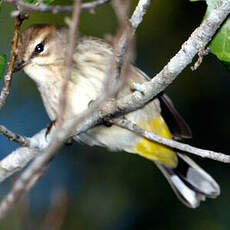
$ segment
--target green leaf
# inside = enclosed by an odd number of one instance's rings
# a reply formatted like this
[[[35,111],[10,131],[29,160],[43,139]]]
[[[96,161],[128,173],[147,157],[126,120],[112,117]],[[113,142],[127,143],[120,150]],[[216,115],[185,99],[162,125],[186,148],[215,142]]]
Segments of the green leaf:
[[[225,22],[221,27],[213,38],[209,45],[209,47],[211,51],[212,54],[216,55],[218,59],[222,61],[227,67],[229,70],[230,64],[230,19],[229,19],[225,21]],[[218,0],[206,0],[207,5],[207,9],[204,18],[205,19],[216,6],[217,8]],[[189,0],[192,2],[201,1],[199,0]]]
[[[7,56],[5,55],[0,55],[0,78],[1,78],[4,72],[7,60]]]

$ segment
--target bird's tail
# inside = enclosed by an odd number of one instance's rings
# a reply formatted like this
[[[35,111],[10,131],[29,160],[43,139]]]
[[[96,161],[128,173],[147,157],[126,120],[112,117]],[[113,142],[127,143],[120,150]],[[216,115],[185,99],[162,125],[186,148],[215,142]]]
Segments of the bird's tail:
[[[187,206],[193,208],[199,207],[200,201],[204,201],[206,197],[213,198],[217,197],[220,193],[220,189],[219,186],[213,178],[208,174],[189,158],[182,154],[178,153],[178,166],[175,168],[169,168],[163,164],[157,163],[156,164],[161,171],[167,179],[169,183],[179,199]]]

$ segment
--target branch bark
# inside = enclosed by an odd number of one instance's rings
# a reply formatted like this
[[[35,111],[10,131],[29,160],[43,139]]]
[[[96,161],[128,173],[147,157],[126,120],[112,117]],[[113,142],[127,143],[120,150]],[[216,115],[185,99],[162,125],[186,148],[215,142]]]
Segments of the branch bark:
[[[49,144],[51,135],[46,136],[46,129],[43,129],[38,133],[33,136],[33,137],[29,138],[29,143],[30,143],[28,147],[21,147],[17,149],[0,161],[0,182],[4,182],[3,181],[14,173],[20,170],[27,165],[29,161],[40,154],[41,154],[42,150],[45,150]]]
[[[15,142],[21,145],[22,146],[28,146],[30,145],[30,141],[29,138],[25,137],[26,136],[21,136],[17,134],[16,134],[8,129],[2,125],[0,125],[0,133],[1,133],[5,136],[10,140]]]
[[[194,154],[204,158],[208,158],[214,160],[226,163],[230,163],[230,156],[225,154],[203,149],[197,148],[187,144],[181,143],[172,139],[168,139],[155,134],[142,128],[136,124],[128,120],[123,118],[124,119],[117,118],[119,119],[112,119],[111,122],[116,125],[134,132],[139,135],[144,137],[150,140],[167,146],[181,151]]]

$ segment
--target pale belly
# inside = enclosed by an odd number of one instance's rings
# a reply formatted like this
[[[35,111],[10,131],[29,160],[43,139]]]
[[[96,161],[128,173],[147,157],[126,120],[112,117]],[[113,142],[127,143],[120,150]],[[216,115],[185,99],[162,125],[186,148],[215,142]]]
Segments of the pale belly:
[[[99,125],[87,131],[84,135],[81,141],[87,143],[85,144],[106,146],[108,148],[112,150],[124,150],[130,152],[136,152],[133,148],[137,142],[144,138],[136,134],[123,128],[113,125],[111,127],[107,127],[103,125]],[[158,106],[158,100],[157,100],[153,101],[140,110],[135,111],[128,114],[126,116],[127,119],[136,123],[140,125],[142,123],[148,123],[149,119],[153,120],[161,115]],[[90,140],[93,140],[91,144]]]

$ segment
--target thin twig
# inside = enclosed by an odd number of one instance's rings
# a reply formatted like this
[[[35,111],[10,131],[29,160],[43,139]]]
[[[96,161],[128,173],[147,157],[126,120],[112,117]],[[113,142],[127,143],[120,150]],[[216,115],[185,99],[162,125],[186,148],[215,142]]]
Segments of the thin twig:
[[[62,188],[61,188],[57,190],[56,190],[52,193],[51,202],[51,204],[48,211],[41,229],[46,230],[60,230],[64,222],[65,217],[67,212],[68,198],[67,191]]]
[[[65,60],[65,76],[63,76],[63,85],[61,95],[62,95],[59,99],[59,105],[60,103],[59,109],[59,113],[57,122],[57,126],[60,128],[62,127],[64,119],[66,109],[67,95],[69,82],[71,77],[72,69],[73,57],[77,43],[78,32],[78,28],[77,28],[79,20],[81,8],[81,0],[75,0],[75,4],[74,5],[72,19],[70,23],[69,24],[69,45],[67,50],[67,54]],[[59,132],[59,130],[56,131]]]
[[[128,21],[128,17],[130,6],[130,0],[113,0],[111,3],[116,14],[118,23],[118,31],[121,27],[123,30],[126,26]]]
[[[119,89],[120,76],[121,74],[122,69],[122,65],[124,65],[124,69],[126,69],[124,64],[127,64],[127,60],[125,63],[125,57],[130,44],[133,37],[137,28],[142,21],[143,17],[146,12],[148,7],[151,3],[151,0],[140,0],[133,13],[131,17],[126,25],[122,24],[124,28],[122,33],[115,47],[115,61],[113,75],[112,74],[113,79],[110,79],[110,85],[111,85],[110,89],[116,90],[115,91]],[[124,18],[121,20],[125,20]],[[119,12],[118,15],[120,14]]]
[[[21,176],[19,180],[18,178],[13,186],[13,189],[9,192],[0,204],[0,219],[2,219],[12,207],[15,202],[17,201],[18,197],[20,197],[24,195],[27,191],[29,191],[32,186],[36,183],[46,170],[49,164],[49,162],[45,163],[47,164],[43,164],[42,168],[39,169],[36,173],[31,175],[27,175],[26,170],[23,174],[23,176]],[[29,177],[28,183],[24,183],[26,179]]]
[[[46,136],[46,129],[43,129],[38,133],[29,139],[30,144],[29,147],[21,147],[11,153],[4,158],[0,161],[0,182],[2,182],[3,181],[14,173],[20,170],[27,165],[30,160],[41,154],[42,150],[46,149],[49,144],[51,139],[52,133],[50,135]]]
[[[15,5],[19,7],[21,10],[25,10],[43,12],[58,13],[69,13],[73,12],[73,6],[54,6],[48,5],[44,3],[39,3],[41,4],[37,5],[31,3],[27,3],[21,0],[4,0],[4,2],[10,3]],[[93,10],[111,1],[109,0],[97,0],[97,1],[85,3],[81,5],[81,10]]]
[[[20,145],[25,147],[26,146],[30,146],[30,139],[24,136],[20,136],[20,135],[14,133],[5,127],[6,126],[0,125],[0,133],[1,133],[8,138],[8,139],[17,143],[20,144]]]
[[[132,53],[130,49],[130,45],[123,48],[121,44],[122,40],[121,39],[125,36],[128,42],[126,43],[131,43],[131,39],[132,37],[130,33],[130,27],[128,21],[129,5],[129,1],[118,0],[114,0],[112,3],[118,22],[118,26],[116,34],[113,39],[113,56],[111,57],[110,64],[108,70],[106,74],[107,77],[104,85],[104,89],[110,98],[116,97],[119,90],[125,84],[126,76],[128,76],[127,72],[128,68],[127,68],[131,58],[130,57]],[[129,49],[130,52],[128,52],[128,47]]]
[[[148,139],[167,146],[179,150],[197,155],[204,158],[208,158],[214,160],[226,163],[230,163],[230,156],[225,154],[203,149],[197,148],[190,145],[178,142],[172,139],[168,139],[153,133],[142,128],[135,123],[131,121],[124,118],[120,119],[120,118],[116,119],[111,119],[111,123],[118,125],[118,126],[129,130],[135,132],[135,133]]]
[[[15,24],[14,33],[12,40],[10,60],[9,62],[7,74],[4,77],[4,85],[1,92],[0,97],[0,111],[3,106],[5,102],[8,95],[9,95],[10,89],[13,73],[14,65],[16,57],[17,51],[17,46],[19,34],[20,29],[22,22],[28,17],[21,16],[23,15],[18,15],[15,20]]]

